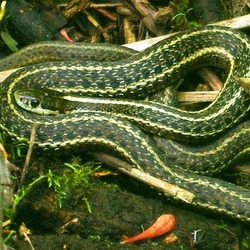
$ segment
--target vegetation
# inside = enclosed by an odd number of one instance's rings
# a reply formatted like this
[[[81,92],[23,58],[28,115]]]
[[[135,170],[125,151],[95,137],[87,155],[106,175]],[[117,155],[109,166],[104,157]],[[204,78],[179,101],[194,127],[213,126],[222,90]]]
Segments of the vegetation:
[[[4,42],[9,48],[12,52],[16,52],[18,50],[17,46],[18,44],[11,36],[7,30],[5,25],[8,18],[8,16],[6,14],[6,5],[7,1],[2,1],[0,8],[0,33],[1,37]]]

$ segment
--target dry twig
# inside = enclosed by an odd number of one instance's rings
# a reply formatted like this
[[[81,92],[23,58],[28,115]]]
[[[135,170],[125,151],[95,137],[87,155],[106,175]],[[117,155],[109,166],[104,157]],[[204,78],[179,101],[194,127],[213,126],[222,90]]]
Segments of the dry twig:
[[[174,197],[186,202],[187,203],[192,203],[193,200],[195,196],[194,194],[177,186],[171,184],[158,178],[152,176],[148,173],[146,173],[132,166],[126,162],[119,159],[115,157],[109,155],[105,153],[91,153],[96,160],[101,162],[106,163],[110,166],[114,167],[120,171],[152,187],[153,187],[162,192],[167,196],[169,196]]]
[[[36,134],[37,125],[35,124],[34,123],[31,129],[30,140],[29,145],[26,156],[24,165],[22,173],[20,180],[20,186],[19,184],[20,188],[23,184],[24,179],[26,175],[28,172],[28,168],[30,160],[32,153],[33,148],[34,146]]]

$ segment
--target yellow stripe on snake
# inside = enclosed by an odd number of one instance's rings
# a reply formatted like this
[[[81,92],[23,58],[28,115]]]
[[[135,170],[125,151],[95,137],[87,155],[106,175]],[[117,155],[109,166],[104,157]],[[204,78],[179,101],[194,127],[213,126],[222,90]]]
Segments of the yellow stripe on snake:
[[[207,173],[219,171],[226,166],[249,154],[249,139],[250,121],[239,122],[248,115],[250,107],[250,97],[239,84],[238,78],[243,77],[247,78],[250,74],[250,42],[244,34],[227,28],[212,26],[197,29],[176,35],[126,59],[112,62],[86,61],[68,61],[73,56],[73,50],[68,49],[70,55],[59,62],[50,62],[26,66],[14,73],[3,82],[0,95],[0,130],[14,140],[20,141],[28,138],[33,124],[37,124],[36,146],[43,148],[71,148],[82,147],[88,150],[99,150],[111,153],[146,173],[184,189],[194,194],[191,205],[207,208],[250,223],[250,191],[224,181],[193,173]],[[144,100],[149,96],[154,94],[168,86],[176,84],[189,73],[203,66],[212,66],[223,69],[226,74],[224,87],[214,102],[201,111],[188,112],[170,105]],[[184,142],[202,142],[210,140],[209,144],[201,148],[173,141],[172,139]],[[5,59],[2,69],[9,67]],[[160,137],[156,144],[152,135]],[[61,45],[62,51],[67,45]],[[83,50],[75,48],[78,53]],[[160,139],[165,136],[171,139]],[[60,106],[65,102],[65,108]]]

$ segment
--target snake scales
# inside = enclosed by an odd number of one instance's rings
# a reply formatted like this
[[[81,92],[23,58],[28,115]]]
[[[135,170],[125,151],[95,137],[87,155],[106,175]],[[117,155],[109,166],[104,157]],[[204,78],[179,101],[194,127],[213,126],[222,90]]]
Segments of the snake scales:
[[[3,132],[13,139],[19,141],[28,138],[32,124],[37,124],[36,146],[44,148],[84,147],[90,149],[109,150],[131,165],[151,175],[187,190],[195,195],[191,204],[227,214],[245,221],[250,221],[250,191],[229,183],[206,176],[197,175],[186,170],[183,161],[177,161],[168,160],[168,153],[157,147],[150,134],[153,133],[159,136],[168,136],[184,141],[195,139],[201,141],[218,136],[222,136],[202,150],[196,149],[192,151],[188,145],[183,147],[170,141],[170,145],[165,144],[167,149],[174,146],[178,153],[177,159],[183,157],[183,153],[191,154],[199,160],[203,160],[204,155],[217,154],[219,161],[226,155],[226,150],[236,148],[233,143],[240,143],[242,148],[234,153],[233,158],[237,159],[244,153],[249,154],[249,120],[235,127],[249,112],[249,96],[238,83],[237,77],[249,77],[250,47],[248,38],[239,32],[226,28],[210,26],[184,33],[163,41],[144,51],[121,61],[107,62],[66,61],[43,63],[25,67],[13,74],[4,81],[1,92],[0,119],[0,127]],[[175,84],[189,72],[202,66],[214,66],[222,68],[227,74],[224,87],[214,102],[203,110],[194,112],[187,112],[171,106],[147,101],[143,99],[163,89],[168,85]],[[85,106],[68,112],[59,112],[55,115],[43,115],[37,114],[25,106],[20,107],[14,95],[24,90],[32,94],[35,89],[60,96],[66,100],[77,100]],[[209,172],[207,163],[213,160],[208,156],[206,161],[202,161],[200,165],[205,169],[199,172]],[[21,103],[25,102],[25,98],[21,97]],[[228,162],[234,160],[230,158]]]

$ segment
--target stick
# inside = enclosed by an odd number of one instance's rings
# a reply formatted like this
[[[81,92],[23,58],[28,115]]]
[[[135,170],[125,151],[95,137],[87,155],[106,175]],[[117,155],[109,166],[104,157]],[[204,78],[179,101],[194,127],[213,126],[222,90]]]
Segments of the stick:
[[[250,27],[250,14],[243,16],[227,20],[211,24],[212,25],[218,25],[223,26],[230,27],[234,29],[246,29],[244,28]],[[145,40],[140,41],[130,44],[126,44],[122,46],[124,46],[133,49],[137,51],[141,51],[149,47],[158,42],[171,36],[176,33],[171,33],[173,34],[169,34],[152,38]]]
[[[193,102],[191,103],[208,102],[212,102],[217,96],[219,92],[220,91],[191,91],[189,92],[178,92],[177,96],[179,104],[180,103],[186,103]]]
[[[29,146],[27,152],[24,165],[22,174],[20,180],[19,189],[22,186],[26,175],[28,172],[30,160],[32,153],[33,148],[34,146],[36,133],[37,125],[35,124],[33,124],[31,130]]]
[[[0,74],[0,83],[1,83],[9,76],[13,73],[19,69],[10,69],[12,70],[1,71]]]
[[[174,185],[160,179],[152,176],[148,173],[146,173],[132,166],[126,162],[119,159],[115,157],[109,155],[105,153],[91,153],[91,155],[96,159],[94,160],[100,161],[107,164],[108,165],[115,168],[124,173],[150,186],[155,188],[161,192],[162,192],[167,196],[169,196],[177,198],[185,202],[191,204],[195,196],[194,194],[177,186]]]

